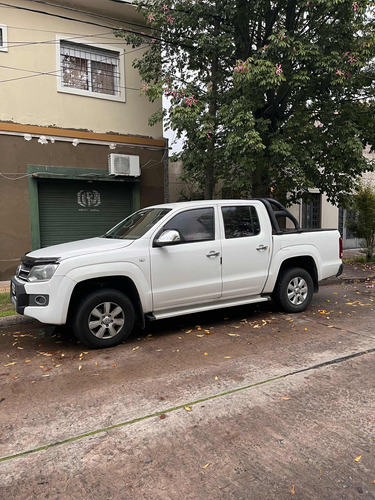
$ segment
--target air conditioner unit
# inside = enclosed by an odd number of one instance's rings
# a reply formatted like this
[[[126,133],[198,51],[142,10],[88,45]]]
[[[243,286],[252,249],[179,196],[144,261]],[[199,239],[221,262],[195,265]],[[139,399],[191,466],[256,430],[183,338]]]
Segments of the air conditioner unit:
[[[140,176],[140,160],[139,156],[133,155],[114,154],[110,154],[108,157],[108,170],[110,176],[129,176],[136,177]]]

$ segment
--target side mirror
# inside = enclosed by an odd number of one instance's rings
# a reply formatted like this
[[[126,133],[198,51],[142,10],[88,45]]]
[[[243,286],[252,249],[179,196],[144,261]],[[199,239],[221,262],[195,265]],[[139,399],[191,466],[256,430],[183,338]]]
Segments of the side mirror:
[[[164,230],[154,242],[154,246],[159,247],[160,247],[177,244],[181,242],[181,237],[178,231],[176,230]]]

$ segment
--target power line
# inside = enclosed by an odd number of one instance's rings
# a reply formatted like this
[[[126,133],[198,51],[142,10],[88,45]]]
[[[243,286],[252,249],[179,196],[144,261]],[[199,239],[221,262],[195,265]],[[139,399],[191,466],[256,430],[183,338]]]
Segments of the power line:
[[[17,71],[21,71],[29,73],[32,73],[32,75],[17,77],[5,80],[0,80],[0,83],[3,83],[31,78],[41,76],[51,76],[60,77],[63,71],[62,69],[48,72],[39,72],[34,70],[30,70],[25,68],[20,68],[2,65],[0,65],[0,68],[12,70]],[[135,88],[124,86],[118,86],[119,88],[127,90],[131,90],[140,91],[140,88]],[[126,54],[130,54],[137,51],[145,49],[142,47],[126,52]],[[105,59],[105,56],[102,57]]]

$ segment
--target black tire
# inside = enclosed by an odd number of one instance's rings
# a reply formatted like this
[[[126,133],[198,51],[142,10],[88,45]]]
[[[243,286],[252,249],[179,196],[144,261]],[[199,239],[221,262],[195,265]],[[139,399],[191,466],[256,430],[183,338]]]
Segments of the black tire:
[[[93,348],[102,348],[115,346],[127,338],[132,331],[135,319],[134,307],[128,297],[121,292],[113,289],[105,289],[91,293],[84,297],[76,309],[72,325],[75,336],[87,346]]]
[[[311,303],[313,295],[313,280],[310,274],[305,269],[299,268],[291,268],[283,271],[277,282],[274,293],[274,298],[277,303],[285,312],[296,313],[304,311]]]

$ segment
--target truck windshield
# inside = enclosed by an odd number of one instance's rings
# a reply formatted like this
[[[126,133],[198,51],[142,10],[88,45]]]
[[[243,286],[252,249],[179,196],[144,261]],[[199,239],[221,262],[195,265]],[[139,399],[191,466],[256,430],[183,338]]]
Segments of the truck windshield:
[[[131,215],[122,221],[106,233],[103,237],[121,239],[137,239],[141,237],[149,230],[170,211],[170,209],[160,208],[154,208],[152,209],[143,209]]]

